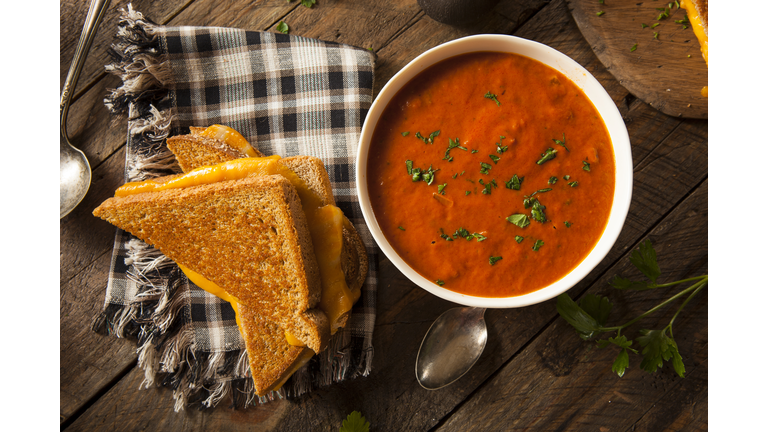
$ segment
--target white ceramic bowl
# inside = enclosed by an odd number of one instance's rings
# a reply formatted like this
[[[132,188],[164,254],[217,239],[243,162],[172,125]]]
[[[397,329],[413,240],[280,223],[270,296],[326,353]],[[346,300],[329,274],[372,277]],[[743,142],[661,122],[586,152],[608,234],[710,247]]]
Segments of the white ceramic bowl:
[[[629,137],[621,115],[607,92],[589,72],[576,62],[565,55],[543,44],[512,36],[502,35],[475,35],[451,41],[431,49],[417,57],[396,74],[383,88],[373,103],[368,113],[362,130],[357,157],[356,186],[365,220],[375,240],[386,256],[403,274],[420,287],[439,297],[462,305],[492,308],[508,308],[532,305],[552,298],[566,291],[585,277],[606,256],[618,237],[624,223],[631,202],[633,167]],[[380,116],[389,102],[400,89],[419,73],[438,62],[454,56],[477,51],[490,51],[514,53],[537,60],[561,72],[581,88],[600,113],[608,130],[614,149],[616,168],[616,177],[614,198],[608,223],[599,241],[586,258],[573,270],[557,282],[536,291],[520,296],[497,298],[478,297],[462,294],[440,287],[413,270],[395,251],[384,236],[371,206],[368,190],[367,165],[371,139]]]

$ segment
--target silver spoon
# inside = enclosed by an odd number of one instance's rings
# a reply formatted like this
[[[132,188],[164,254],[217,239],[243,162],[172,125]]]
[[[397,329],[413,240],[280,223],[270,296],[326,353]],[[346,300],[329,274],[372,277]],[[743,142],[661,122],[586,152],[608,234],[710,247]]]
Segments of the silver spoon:
[[[487,330],[484,318],[485,308],[461,307],[448,310],[438,317],[426,334],[423,340],[418,353],[415,368],[417,380],[422,387],[428,390],[437,390],[454,382],[464,375],[477,361],[485,348],[487,337]]]
[[[61,133],[60,146],[60,218],[66,217],[82,200],[89,188],[91,181],[91,169],[85,154],[70,143],[66,130],[67,116],[72,95],[98,26],[109,4],[109,0],[92,0],[76,50],[62,90],[60,106]]]

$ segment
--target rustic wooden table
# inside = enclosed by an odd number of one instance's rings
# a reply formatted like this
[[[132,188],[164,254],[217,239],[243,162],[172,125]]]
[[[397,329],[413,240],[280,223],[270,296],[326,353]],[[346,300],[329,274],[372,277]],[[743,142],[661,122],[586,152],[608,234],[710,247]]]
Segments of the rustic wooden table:
[[[223,404],[214,410],[174,413],[170,389],[138,389],[144,374],[138,367],[135,341],[97,335],[90,330],[90,321],[103,304],[115,227],[93,217],[90,212],[121,184],[125,155],[126,123],[110,118],[102,102],[107,89],[117,87],[117,78],[105,74],[106,50],[116,29],[118,10],[129,2],[114,1],[101,26],[80,79],[69,118],[69,135],[89,157],[94,173],[90,191],[78,208],[60,222],[60,421],[62,430],[337,430],[343,418],[354,409],[363,413],[375,431],[547,430],[703,430],[708,426],[708,337],[707,290],[699,294],[676,321],[674,333],[686,367],[686,378],[679,378],[668,364],[652,375],[639,368],[641,356],[635,356],[622,379],[610,371],[617,351],[582,341],[556,312],[554,299],[532,307],[488,311],[489,341],[481,359],[466,376],[444,390],[426,391],[417,384],[413,371],[418,346],[433,320],[452,305],[419,289],[381,257],[373,370],[370,376],[325,388],[295,400],[282,400],[236,412]],[[564,0],[502,0],[483,22],[469,29],[443,25],[426,16],[414,0],[369,1],[321,0],[311,10],[294,1],[135,0],[132,5],[159,24],[224,26],[273,31],[280,19],[289,24],[292,34],[372,48],[377,55],[374,94],[406,63],[432,46],[475,33],[511,34],[547,44],[577,60],[601,82],[618,106],[630,133],[634,165],[634,195],[624,229],[607,258],[568,294],[577,299],[587,293],[609,294],[615,303],[610,320],[620,323],[656,304],[670,294],[659,290],[621,293],[607,285],[614,274],[632,271],[628,255],[642,240],[651,239],[658,254],[664,280],[674,280],[708,273],[708,121],[670,117],[633,96],[607,71],[581,33]],[[60,13],[61,79],[62,85],[89,5],[83,0],[62,0]],[[671,307],[643,321],[642,328],[663,328],[677,308]]]

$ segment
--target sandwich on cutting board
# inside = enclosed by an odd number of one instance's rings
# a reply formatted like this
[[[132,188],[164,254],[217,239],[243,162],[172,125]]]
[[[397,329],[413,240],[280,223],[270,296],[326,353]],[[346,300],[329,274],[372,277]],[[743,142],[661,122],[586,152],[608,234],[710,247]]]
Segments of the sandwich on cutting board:
[[[328,175],[320,159],[307,156],[283,158],[276,156],[263,157],[235,130],[225,126],[215,125],[205,128],[190,128],[190,134],[167,138],[167,146],[175,155],[183,173],[141,182],[126,183],[95,210],[94,214],[152,245],[178,264],[191,281],[201,288],[231,303],[237,314],[237,322],[245,342],[256,392],[260,396],[280,388],[285,381],[314,355],[326,349],[330,336],[345,326],[365,278],[368,264],[364,245],[352,224],[335,204]]]

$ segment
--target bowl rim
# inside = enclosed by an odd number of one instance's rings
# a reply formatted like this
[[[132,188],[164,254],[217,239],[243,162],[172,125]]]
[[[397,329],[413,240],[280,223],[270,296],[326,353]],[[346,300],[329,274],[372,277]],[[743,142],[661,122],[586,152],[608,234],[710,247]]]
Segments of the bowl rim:
[[[587,276],[608,254],[618,238],[627,216],[632,195],[633,165],[629,135],[622,117],[610,96],[594,76],[577,62],[559,51],[541,43],[510,35],[481,34],[464,37],[447,42],[430,49],[419,55],[399,71],[384,85],[368,110],[360,135],[356,161],[356,184],[361,210],[372,237],[388,259],[413,283],[438,297],[461,305],[490,308],[512,308],[533,305],[553,298],[573,287]],[[370,148],[369,144],[379,118],[389,102],[402,87],[419,73],[438,62],[461,54],[486,51],[507,52],[522,55],[538,61],[557,70],[573,81],[587,96],[603,118],[613,145],[616,170],[614,197],[608,222],[600,238],[588,255],[574,269],[552,284],[527,294],[509,297],[480,297],[463,294],[440,287],[411,268],[397,253],[384,236],[373,213],[367,187],[367,161]]]

